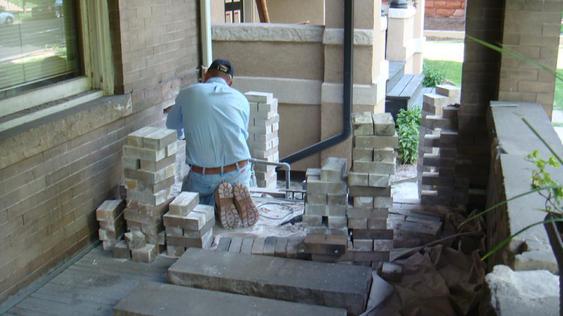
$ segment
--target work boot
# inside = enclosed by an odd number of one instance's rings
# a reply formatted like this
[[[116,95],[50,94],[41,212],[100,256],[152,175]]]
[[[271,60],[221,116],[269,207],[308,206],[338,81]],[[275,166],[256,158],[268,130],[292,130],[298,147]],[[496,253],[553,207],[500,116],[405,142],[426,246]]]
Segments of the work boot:
[[[227,229],[233,229],[239,227],[241,223],[241,220],[234,204],[233,193],[233,188],[231,184],[227,182],[220,183],[215,192],[215,197],[216,207],[215,209],[217,217],[221,226]]]
[[[249,227],[254,225],[258,221],[259,215],[258,210],[253,201],[250,195],[248,188],[244,185],[238,183],[233,187],[234,199],[234,203],[235,205],[241,220],[242,227]]]

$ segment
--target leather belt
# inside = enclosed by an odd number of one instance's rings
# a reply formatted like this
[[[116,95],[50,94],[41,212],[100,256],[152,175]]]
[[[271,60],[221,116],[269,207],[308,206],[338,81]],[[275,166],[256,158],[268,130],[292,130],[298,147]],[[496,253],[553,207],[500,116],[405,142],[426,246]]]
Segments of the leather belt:
[[[243,160],[232,164],[221,167],[216,167],[206,168],[198,166],[192,165],[190,167],[190,171],[191,171],[202,174],[215,174],[226,173],[234,171],[247,165],[248,164],[248,160]]]

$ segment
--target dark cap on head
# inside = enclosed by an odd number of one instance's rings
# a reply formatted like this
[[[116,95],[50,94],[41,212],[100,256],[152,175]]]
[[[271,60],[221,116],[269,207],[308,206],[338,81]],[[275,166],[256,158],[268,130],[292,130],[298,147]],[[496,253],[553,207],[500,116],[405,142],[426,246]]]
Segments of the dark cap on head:
[[[230,62],[230,61],[223,59],[215,59],[209,67],[208,70],[216,70],[231,76],[234,76],[234,70]]]

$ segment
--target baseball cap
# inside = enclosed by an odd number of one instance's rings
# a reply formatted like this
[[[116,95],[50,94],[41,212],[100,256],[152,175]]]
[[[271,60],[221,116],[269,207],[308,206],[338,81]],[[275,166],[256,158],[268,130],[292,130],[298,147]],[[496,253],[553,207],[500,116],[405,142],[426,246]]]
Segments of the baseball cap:
[[[208,70],[216,70],[231,76],[234,76],[234,70],[230,62],[230,61],[223,59],[215,59],[209,67]]]

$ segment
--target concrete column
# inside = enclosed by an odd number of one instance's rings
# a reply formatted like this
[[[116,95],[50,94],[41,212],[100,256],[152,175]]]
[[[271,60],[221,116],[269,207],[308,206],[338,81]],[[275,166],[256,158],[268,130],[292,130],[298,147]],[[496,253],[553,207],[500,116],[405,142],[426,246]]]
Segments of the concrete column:
[[[400,61],[405,63],[405,73],[413,73],[413,57],[415,45],[414,37],[415,23],[415,18],[417,11],[412,5],[405,9],[398,9],[390,8],[388,15],[388,32],[387,37],[388,41],[387,50],[387,59],[393,61]]]
[[[354,0],[354,7],[354,77],[354,99],[352,107],[352,112],[383,112],[385,101],[385,87],[388,76],[388,64],[384,55],[385,41],[386,19],[381,17],[381,0]],[[343,24],[344,0],[325,0],[325,22],[326,26],[323,38],[325,57],[324,80],[321,95],[321,139],[325,139],[335,135],[342,130],[342,106]],[[342,157],[351,160],[352,143],[351,138],[345,142],[322,152],[321,156],[322,160],[330,156]]]

